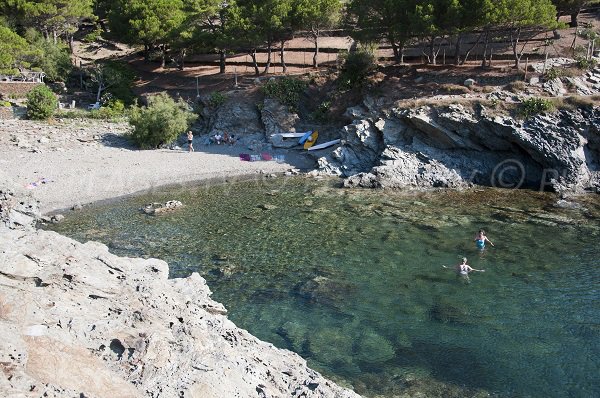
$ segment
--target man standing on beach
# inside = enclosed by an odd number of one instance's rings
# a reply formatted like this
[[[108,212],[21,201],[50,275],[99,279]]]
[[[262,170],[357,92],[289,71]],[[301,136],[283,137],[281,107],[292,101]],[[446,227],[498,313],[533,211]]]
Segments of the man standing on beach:
[[[189,152],[193,152],[194,151],[193,144],[193,134],[191,130],[189,130],[187,134],[188,144],[189,148]]]

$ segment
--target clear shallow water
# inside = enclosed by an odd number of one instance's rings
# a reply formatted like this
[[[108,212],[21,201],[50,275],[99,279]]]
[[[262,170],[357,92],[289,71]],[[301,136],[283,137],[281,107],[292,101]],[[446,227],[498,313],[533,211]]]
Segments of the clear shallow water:
[[[161,192],[85,209],[68,217],[53,229],[82,241],[99,239],[118,255],[156,257],[169,261],[172,277],[183,277],[197,271],[207,279],[216,299],[228,307],[230,319],[258,337],[299,353],[316,369],[368,396],[423,392],[428,397],[484,396],[486,392],[503,397],[600,397],[600,247],[600,200],[597,196],[584,198],[585,209],[570,210],[553,208],[554,196],[527,191],[484,190],[473,192],[406,193],[339,189],[332,183],[298,178],[240,182],[227,185]],[[144,203],[180,199],[187,207],[155,218],[138,212]],[[487,272],[473,274],[468,285],[440,265],[455,265],[464,255],[474,268],[485,268]],[[496,247],[479,252],[472,241],[475,230],[484,227]]]

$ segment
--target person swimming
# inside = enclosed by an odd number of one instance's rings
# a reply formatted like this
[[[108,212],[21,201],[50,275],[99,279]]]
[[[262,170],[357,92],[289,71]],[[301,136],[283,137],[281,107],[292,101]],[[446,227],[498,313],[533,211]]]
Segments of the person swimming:
[[[470,281],[469,277],[469,273],[472,272],[485,272],[484,268],[481,270],[470,267],[467,263],[467,259],[468,258],[464,257],[462,259],[462,263],[458,264],[454,267],[454,269],[458,276],[463,278],[467,280],[465,281]],[[444,265],[441,267],[446,268],[450,268]]]
[[[491,247],[495,245],[488,239],[484,230],[480,229],[476,234],[474,238],[474,240],[478,249],[482,250],[486,247],[485,246],[486,241],[490,243]]]

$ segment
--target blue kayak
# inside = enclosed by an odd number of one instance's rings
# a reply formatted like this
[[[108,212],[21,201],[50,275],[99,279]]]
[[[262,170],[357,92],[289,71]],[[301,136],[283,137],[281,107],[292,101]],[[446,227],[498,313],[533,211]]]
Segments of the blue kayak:
[[[307,131],[299,140],[299,144],[304,144],[309,137],[311,136],[312,132],[313,131]]]

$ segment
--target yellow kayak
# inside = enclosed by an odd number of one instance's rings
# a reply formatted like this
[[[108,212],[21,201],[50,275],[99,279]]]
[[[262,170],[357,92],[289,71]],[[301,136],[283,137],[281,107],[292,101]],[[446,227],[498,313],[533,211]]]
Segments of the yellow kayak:
[[[314,131],[306,140],[304,143],[304,149],[307,149],[314,145],[317,140],[318,136],[318,131]]]

